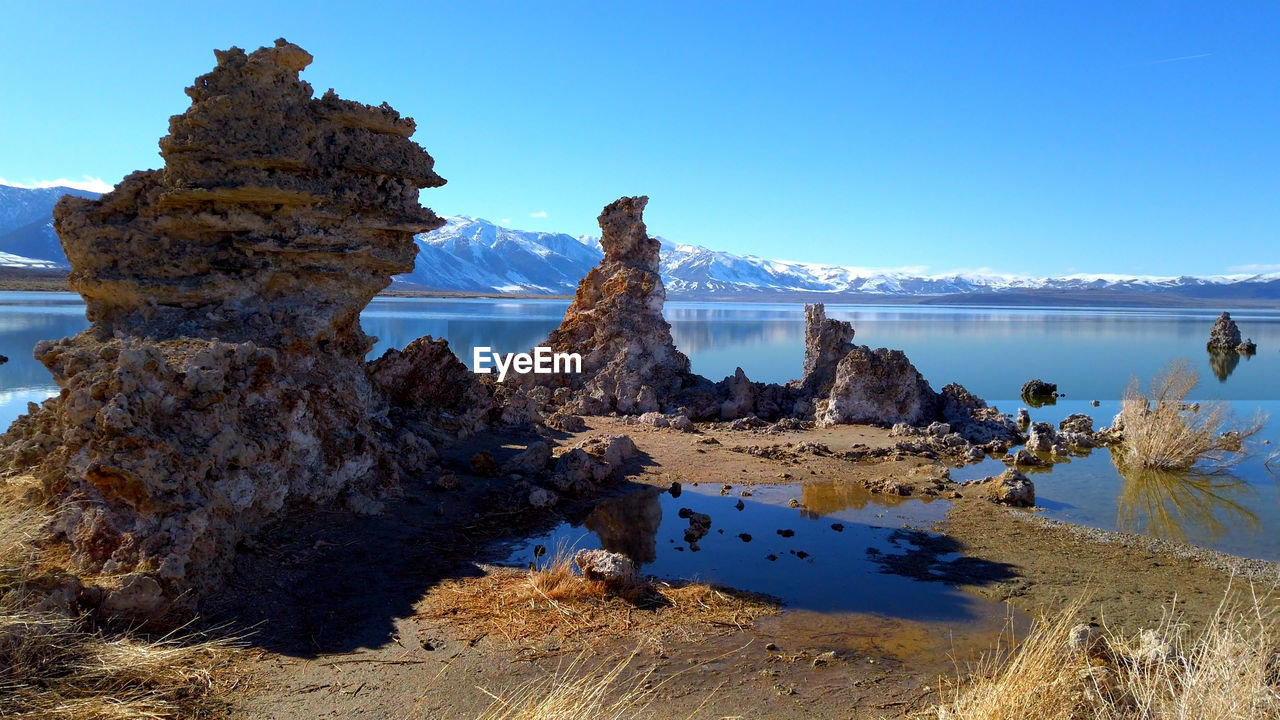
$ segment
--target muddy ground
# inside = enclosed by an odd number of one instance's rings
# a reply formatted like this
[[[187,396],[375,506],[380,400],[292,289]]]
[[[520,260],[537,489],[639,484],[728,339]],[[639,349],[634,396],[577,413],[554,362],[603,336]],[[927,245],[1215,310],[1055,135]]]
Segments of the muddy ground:
[[[485,448],[501,461],[538,437],[489,435],[450,450],[445,459],[461,480],[459,490],[438,490],[429,483],[409,488],[378,517],[312,512],[290,518],[241,553],[227,590],[204,608],[206,622],[252,629],[249,679],[238,690],[240,716],[259,718],[476,718],[499,697],[565,668],[602,669],[630,660],[620,687],[644,681],[653,694],[647,715],[656,718],[791,718],[908,717],[939,701],[938,689],[999,636],[1001,623],[991,623],[940,648],[937,631],[907,621],[863,619],[830,630],[843,638],[834,657],[821,623],[788,610],[743,628],[692,621],[676,612],[634,623],[634,630],[597,639],[590,633],[511,639],[449,623],[426,611],[425,599],[443,583],[491,572],[501,537],[532,533],[555,524],[572,505],[541,518],[507,505],[500,481],[466,475],[470,454]],[[669,487],[671,483],[729,485],[734,493],[754,485],[821,480],[881,488],[952,502],[945,522],[910,539],[913,549],[892,570],[905,575],[942,570],[945,582],[1008,604],[1017,625],[1031,613],[1059,609],[1083,593],[1090,599],[1086,614],[1127,630],[1153,626],[1174,596],[1193,622],[1212,613],[1231,577],[1230,561],[1181,553],[1175,548],[1035,521],[1034,512],[993,506],[981,487],[951,484],[944,465],[921,457],[855,461],[796,448],[802,443],[822,443],[833,451],[892,445],[886,429],[850,426],[773,435],[713,428],[694,434],[634,425],[610,418],[590,418],[583,434],[629,434],[642,452],[617,493],[631,486]],[[1256,562],[1244,568],[1260,584],[1275,583],[1276,565]],[[651,670],[647,681],[626,679]],[[962,560],[938,563],[958,551]]]

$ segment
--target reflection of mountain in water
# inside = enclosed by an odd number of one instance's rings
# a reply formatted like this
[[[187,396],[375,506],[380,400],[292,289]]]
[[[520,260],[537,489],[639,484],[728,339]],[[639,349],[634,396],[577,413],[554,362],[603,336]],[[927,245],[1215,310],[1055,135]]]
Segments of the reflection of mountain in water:
[[[1208,350],[1210,367],[1215,377],[1221,382],[1225,382],[1240,363],[1241,354],[1233,350],[1228,351],[1218,350]]]
[[[656,488],[645,488],[623,496],[607,499],[597,504],[582,524],[600,538],[602,548],[610,551],[625,554],[638,564],[651,563],[656,560],[657,532],[662,520],[662,510],[659,498],[662,491]]]
[[[1117,503],[1118,509],[1118,526],[1123,530],[1136,532],[1145,528],[1147,533],[1170,540],[1186,541],[1189,534],[1203,536],[1210,540],[1220,539],[1229,528],[1246,528],[1255,534],[1260,528],[1259,518],[1245,505],[1256,498],[1256,491],[1245,481],[1226,472],[1132,470],[1116,466],[1124,481]]]
[[[802,344],[804,335],[803,321],[776,319],[721,321],[703,318],[683,318],[678,315],[671,319],[673,336],[676,346],[687,354],[727,348],[738,348],[747,349],[752,347],[791,344]]]

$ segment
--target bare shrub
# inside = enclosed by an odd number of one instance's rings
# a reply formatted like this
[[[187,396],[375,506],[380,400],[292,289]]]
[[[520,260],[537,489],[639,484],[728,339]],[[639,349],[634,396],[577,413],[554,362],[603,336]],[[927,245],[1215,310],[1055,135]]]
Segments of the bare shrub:
[[[1231,428],[1231,414],[1224,402],[1188,403],[1187,398],[1198,383],[1198,376],[1184,360],[1176,360],[1153,378],[1149,392],[1144,394],[1136,379],[1130,383],[1123,396],[1117,421],[1123,438],[1115,453],[1117,463],[1124,467],[1170,470],[1187,470],[1203,460],[1220,466],[1239,458],[1244,441],[1262,428],[1266,418],[1260,416],[1246,426]]]

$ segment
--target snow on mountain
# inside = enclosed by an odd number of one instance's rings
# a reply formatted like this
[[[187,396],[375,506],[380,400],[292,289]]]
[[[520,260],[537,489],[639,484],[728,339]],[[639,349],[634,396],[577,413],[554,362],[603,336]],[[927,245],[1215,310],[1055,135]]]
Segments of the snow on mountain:
[[[881,269],[793,262],[740,255],[663,240],[660,269],[670,297],[701,299],[772,299],[870,296],[887,297],[929,297],[951,295],[1096,292],[1162,294],[1199,298],[1242,298],[1280,300],[1280,273],[1166,277],[1107,274],[1075,274],[1047,279],[983,270],[931,274],[922,269]],[[415,237],[419,250],[414,272],[395,277],[398,286],[447,291],[492,293],[573,294],[581,278],[601,261],[602,251],[597,237],[509,229],[476,217],[449,217],[444,228]],[[64,193],[96,198],[96,193],[63,187],[33,189],[0,185],[0,268],[64,268],[68,265],[51,222],[52,207]]]
[[[5,252],[0,252],[0,267],[31,269],[56,269],[60,267],[57,263],[46,260],[30,258],[12,254]]]
[[[433,232],[416,236],[419,249],[414,272],[396,277],[398,282],[431,289],[474,292],[503,292],[539,294],[560,294],[573,292],[581,278],[601,260],[602,253],[598,248],[570,235],[512,230],[479,218],[447,217],[445,226]]]
[[[722,299],[803,296],[929,296],[1027,291],[1076,291],[1105,290],[1202,296],[1210,294],[1280,298],[1280,274],[1164,277],[1105,274],[1077,274],[1049,279],[984,271],[938,273],[932,274],[916,269],[891,270],[782,261],[740,255],[664,240],[661,253],[661,273],[670,297]],[[420,249],[416,272],[396,277],[397,282],[436,290],[546,294],[573,294],[580,279],[603,257],[597,237],[513,230],[477,218],[449,217],[445,228],[416,237]]]
[[[66,267],[68,263],[52,225],[52,210],[58,199],[67,194],[91,198],[99,197],[97,193],[66,187],[28,188],[0,185],[0,253],[27,259],[46,261],[54,266]],[[0,266],[9,264],[7,260],[0,259]],[[22,265],[8,265],[15,267],[31,267]]]

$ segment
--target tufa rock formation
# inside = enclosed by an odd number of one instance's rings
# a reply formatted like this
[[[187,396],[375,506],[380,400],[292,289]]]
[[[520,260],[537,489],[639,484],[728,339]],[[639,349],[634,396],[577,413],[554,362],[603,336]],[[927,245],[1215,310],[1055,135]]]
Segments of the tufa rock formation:
[[[443,185],[427,152],[409,139],[416,125],[386,105],[374,107],[340,99],[331,91],[318,99],[298,74],[313,58],[281,39],[248,55],[238,48],[216,53],[217,66],[186,91],[193,103],[160,142],[165,168],[134,173],[97,201],[67,196],[55,208],[55,225],[72,268],[69,283],[84,297],[92,327],[75,337],[37,345],[35,355],[52,373],[62,392],[18,420],[3,438],[0,468],[38,478],[48,499],[64,502],[55,524],[81,571],[124,577],[108,598],[143,587],[152,595],[207,589],[234,553],[235,543],[290,504],[344,502],[356,511],[376,510],[376,495],[401,472],[435,460],[429,441],[393,427],[381,392],[369,381],[363,358],[373,342],[359,326],[359,313],[394,274],[411,270],[416,251],[412,236],[444,224],[417,201],[419,189]],[[405,382],[384,366],[376,374],[382,384]]]
[[[569,390],[570,399],[562,404],[573,412],[600,414],[615,411],[630,415],[660,410],[680,392],[690,375],[690,360],[675,348],[669,325],[662,314],[666,291],[659,273],[659,240],[648,235],[642,216],[648,197],[624,197],[605,207],[598,219],[602,232],[601,242],[605,255],[601,263],[583,279],[561,325],[550,336],[546,344],[556,352],[579,353],[582,357],[582,374],[542,376]],[[539,376],[528,375],[536,383]]]
[[[826,318],[824,303],[805,304],[805,350],[802,379],[791,383],[812,397],[828,395],[835,380],[837,367],[841,360],[853,350],[854,329],[849,322]]]
[[[1255,354],[1257,349],[1256,344],[1250,339],[1242,340],[1240,332],[1237,325],[1228,312],[1223,312],[1217,319],[1211,329],[1210,336],[1207,346],[1208,351],[1232,351],[1242,354]]]
[[[918,424],[930,422],[939,416],[938,396],[901,350],[874,349],[864,346],[854,346],[838,363],[829,397],[817,405],[815,419],[821,426],[847,423]]]

